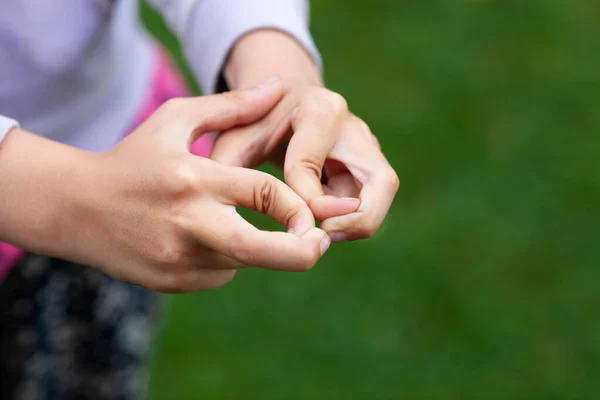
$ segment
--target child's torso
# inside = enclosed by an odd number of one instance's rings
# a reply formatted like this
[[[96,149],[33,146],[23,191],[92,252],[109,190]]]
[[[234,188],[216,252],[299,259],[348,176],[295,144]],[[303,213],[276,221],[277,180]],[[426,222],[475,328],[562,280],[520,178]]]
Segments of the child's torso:
[[[94,44],[94,39],[99,39],[103,31],[108,27],[114,4],[109,0],[55,0],[49,1],[27,0],[3,0],[0,6],[0,38],[0,58],[10,57],[11,63],[15,62],[14,68],[0,70],[0,77],[6,78],[7,74],[14,73],[15,67],[25,67],[25,72],[35,72],[46,75],[60,74],[76,65],[91,48]]]
[[[0,114],[17,119],[24,128],[54,139],[90,150],[105,150],[115,143],[129,124],[149,83],[152,46],[140,27],[137,18],[137,0],[1,0],[0,8]]]

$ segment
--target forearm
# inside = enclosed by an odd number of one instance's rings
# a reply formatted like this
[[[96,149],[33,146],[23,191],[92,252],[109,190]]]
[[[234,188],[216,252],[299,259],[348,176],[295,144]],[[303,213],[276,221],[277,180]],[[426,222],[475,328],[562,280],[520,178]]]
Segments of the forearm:
[[[53,256],[64,256],[68,247],[75,245],[74,236],[77,232],[75,226],[78,218],[75,205],[78,194],[83,191],[78,177],[82,172],[82,167],[90,154],[16,128],[9,132],[0,145],[0,239],[30,251]]]
[[[280,31],[268,29],[260,29],[249,33],[238,40],[233,47],[224,69],[225,78],[231,89],[249,87],[273,75],[279,75],[287,87],[300,84],[317,85],[323,85],[319,69],[312,58],[301,44],[292,37]]]

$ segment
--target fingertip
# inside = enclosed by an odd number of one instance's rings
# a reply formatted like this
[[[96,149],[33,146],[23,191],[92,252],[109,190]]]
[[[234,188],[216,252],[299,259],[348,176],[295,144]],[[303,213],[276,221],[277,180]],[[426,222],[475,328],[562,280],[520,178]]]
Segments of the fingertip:
[[[356,213],[352,213],[346,215],[333,217],[325,220],[321,222],[320,227],[322,229],[331,237],[333,243],[336,243],[342,241],[352,240],[353,236],[351,227],[356,225],[358,222]]]
[[[324,235],[320,243],[320,252],[321,256],[325,254],[325,253],[329,248],[331,244],[332,240],[328,235]]]
[[[327,251],[330,246],[331,242],[331,238],[327,234],[326,232],[319,228],[316,227],[309,230],[303,235],[300,235],[302,239],[318,244],[319,250],[319,256],[321,256]]]
[[[323,196],[316,197],[309,201],[309,205],[313,214],[317,220],[322,221],[333,217],[346,215],[357,211],[360,205],[360,199],[354,198],[340,198],[330,195],[325,195]]]

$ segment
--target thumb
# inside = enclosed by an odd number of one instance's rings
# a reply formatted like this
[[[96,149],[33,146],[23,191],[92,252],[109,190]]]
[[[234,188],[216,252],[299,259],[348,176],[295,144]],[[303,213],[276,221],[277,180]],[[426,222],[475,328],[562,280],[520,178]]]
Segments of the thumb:
[[[189,98],[172,100],[167,112],[172,114],[174,122],[185,129],[178,129],[178,138],[177,142],[179,146],[185,146],[185,150],[189,151],[191,144],[200,136],[209,132],[225,130],[236,126],[249,124],[258,120],[268,113],[278,102],[284,93],[279,77],[273,76],[253,88],[222,93],[215,95]],[[168,132],[171,139],[174,132]]]
[[[238,167],[251,168],[255,167],[263,163],[267,157],[265,149],[265,143],[268,139],[268,131],[257,129],[254,124],[249,126],[237,127],[222,133],[216,138],[210,156],[211,159],[221,164]]]

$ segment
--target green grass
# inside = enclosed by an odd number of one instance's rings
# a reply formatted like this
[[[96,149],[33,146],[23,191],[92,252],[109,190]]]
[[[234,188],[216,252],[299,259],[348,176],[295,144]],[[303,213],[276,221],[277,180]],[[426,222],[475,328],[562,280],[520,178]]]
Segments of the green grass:
[[[384,226],[373,240],[335,245],[314,270],[305,274],[285,274],[254,270],[242,271],[233,283],[219,290],[171,297],[154,358],[150,391],[152,399],[592,399],[600,396],[600,163],[600,3],[593,0],[471,0],[375,1],[313,0],[312,31],[324,57],[327,85],[345,95],[353,111],[369,123],[401,178],[402,187]],[[146,8],[146,20],[171,49],[176,44]]]

